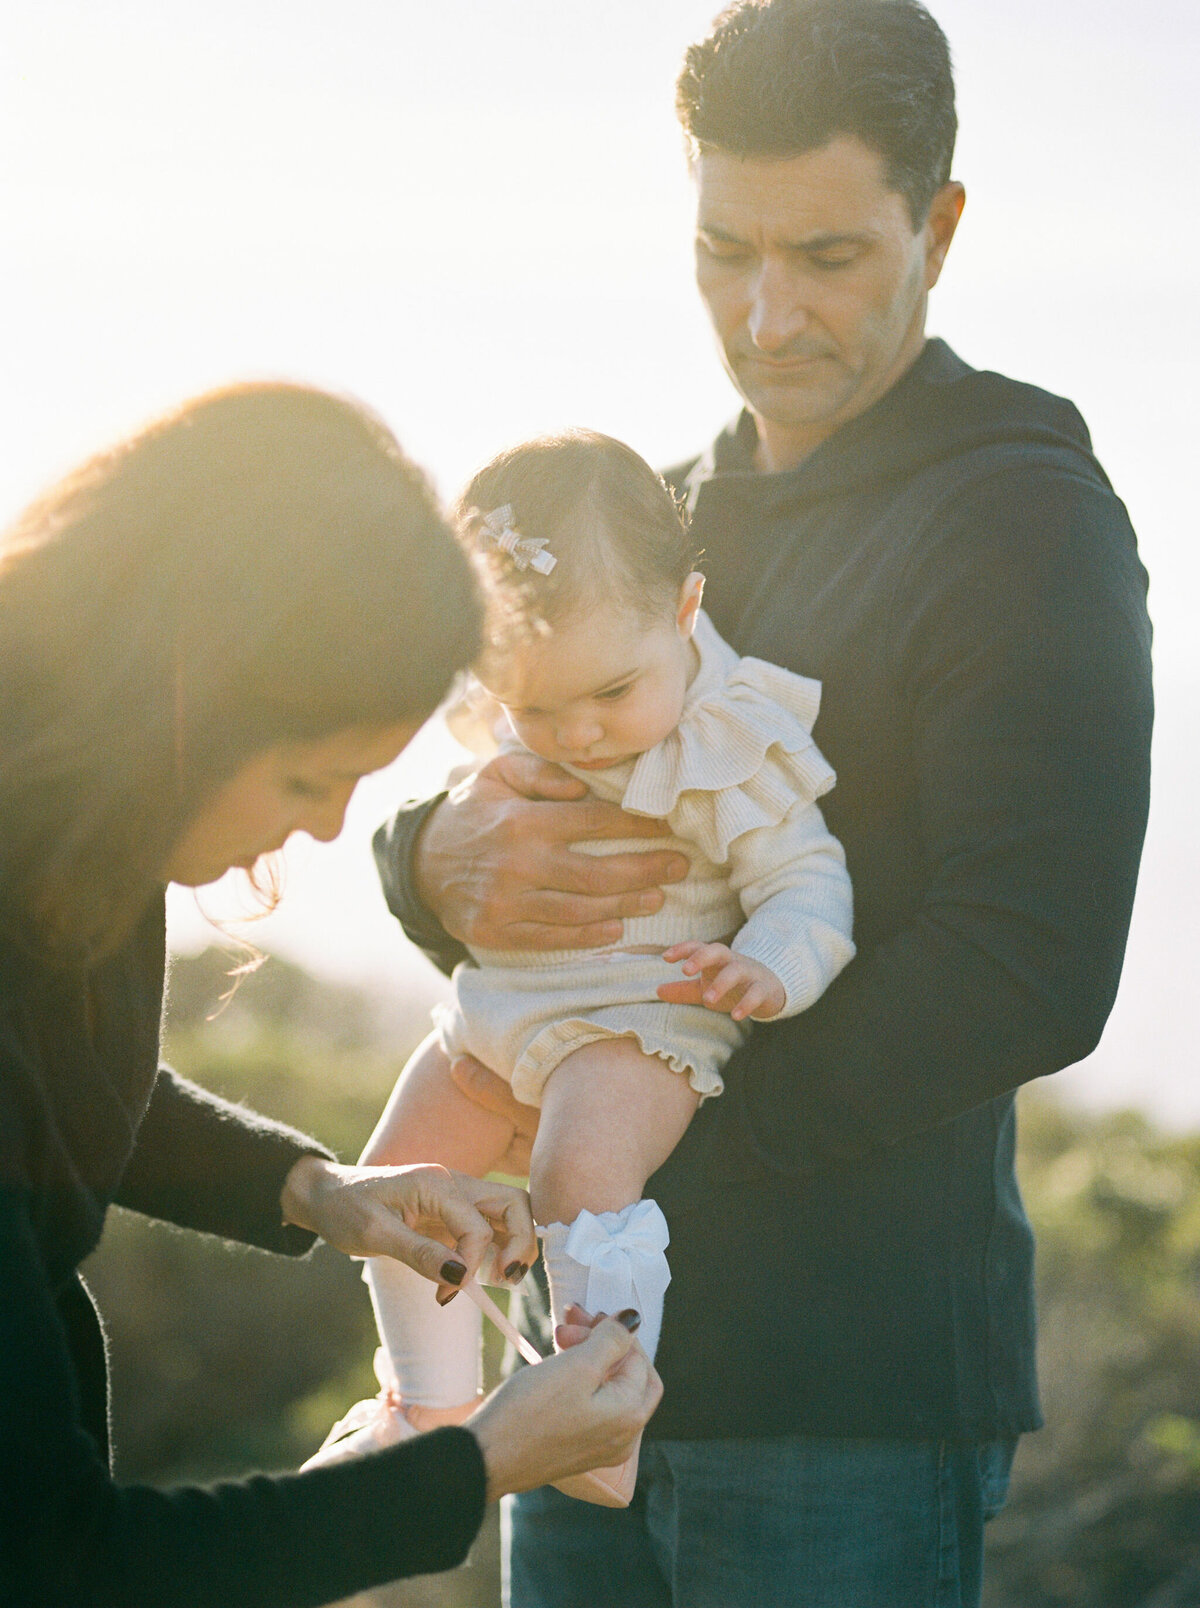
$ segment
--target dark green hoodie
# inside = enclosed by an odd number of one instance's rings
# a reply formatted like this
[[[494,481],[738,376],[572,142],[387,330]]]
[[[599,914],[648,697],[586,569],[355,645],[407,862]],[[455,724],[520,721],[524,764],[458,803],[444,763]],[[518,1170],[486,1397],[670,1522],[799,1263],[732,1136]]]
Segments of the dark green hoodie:
[[[667,1390],[649,1435],[680,1438],[786,1434],[994,1438],[1037,1425],[1031,1239],[1013,1173],[1015,1087],[1078,1060],[1094,1047],[1116,994],[1147,810],[1151,703],[1146,584],[1126,513],[1094,458],[1075,407],[1034,388],[970,368],[934,340],[901,382],[789,473],[754,472],[755,426],[746,415],[702,458],[668,476],[688,501],[709,580],[704,604],[735,648],[823,681],[817,740],[839,776],[822,808],[845,847],[855,890],[857,958],[813,1008],[786,1022],[758,1027],[726,1068],[727,1093],[705,1104],[679,1148],[646,1189],[668,1214],[672,1273],[658,1363]],[[388,900],[414,936],[445,964],[456,955],[414,904],[404,851],[420,815],[395,821],[378,842]]]

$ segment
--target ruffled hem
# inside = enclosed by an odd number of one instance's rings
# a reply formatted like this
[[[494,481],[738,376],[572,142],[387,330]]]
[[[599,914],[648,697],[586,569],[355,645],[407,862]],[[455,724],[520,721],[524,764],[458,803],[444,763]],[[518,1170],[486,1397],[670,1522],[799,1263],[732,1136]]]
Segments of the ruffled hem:
[[[725,1084],[716,1068],[717,1057],[710,1053],[704,1057],[680,1051],[680,1047],[666,1031],[656,1032],[647,1025],[629,1026],[620,1030],[606,1028],[589,1019],[573,1017],[549,1025],[536,1035],[521,1056],[514,1070],[511,1082],[514,1096],[524,1103],[540,1106],[545,1084],[558,1065],[570,1054],[588,1044],[622,1038],[634,1039],[644,1054],[664,1059],[672,1072],[684,1076],[702,1100],[721,1094]]]

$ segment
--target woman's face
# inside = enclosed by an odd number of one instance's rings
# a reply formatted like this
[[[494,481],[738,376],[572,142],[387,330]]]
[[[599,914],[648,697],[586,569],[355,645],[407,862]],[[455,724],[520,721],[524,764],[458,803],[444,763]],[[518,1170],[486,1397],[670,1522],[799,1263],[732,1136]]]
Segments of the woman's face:
[[[385,727],[355,727],[316,741],[284,743],[256,755],[218,791],[196,815],[176,845],[165,868],[165,880],[198,887],[216,880],[232,867],[249,869],[260,856],[281,848],[294,831],[303,831],[324,842],[339,835],[350,796],[360,778],[389,764],[403,750],[422,722],[414,720]]]

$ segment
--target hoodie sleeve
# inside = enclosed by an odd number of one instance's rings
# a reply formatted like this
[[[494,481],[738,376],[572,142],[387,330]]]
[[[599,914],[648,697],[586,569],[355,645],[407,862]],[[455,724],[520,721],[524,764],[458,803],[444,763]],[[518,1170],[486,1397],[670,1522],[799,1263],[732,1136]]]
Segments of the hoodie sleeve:
[[[424,822],[446,795],[442,792],[430,799],[407,804],[377,830],[373,839],[374,856],[386,904],[410,940],[445,974],[449,975],[460,961],[470,959],[466,948],[447,933],[435,916],[424,906],[416,894],[411,861],[416,842]]]
[[[478,1443],[466,1429],[440,1430],[354,1462],[313,1471],[165,1490],[115,1484],[82,1422],[76,1381],[63,1330],[35,1242],[27,1192],[0,1182],[0,1603],[86,1608],[137,1603],[139,1608],[314,1608],[403,1575],[447,1569],[461,1563],[482,1519],[486,1476]]]
[[[922,899],[909,923],[861,954],[811,1009],[791,1021],[758,1029],[726,1068],[727,1096],[707,1104],[653,1186],[669,1198],[689,1194],[688,1179],[734,1178],[763,1170],[795,1179],[833,1160],[862,1156],[934,1127],[1023,1083],[1079,1060],[1095,1047],[1113,1002],[1122,963],[1148,806],[1152,706],[1145,576],[1123,506],[1103,486],[1054,471],[1001,472],[958,497],[933,540],[913,558],[895,603],[895,674],[908,719],[926,874]]]

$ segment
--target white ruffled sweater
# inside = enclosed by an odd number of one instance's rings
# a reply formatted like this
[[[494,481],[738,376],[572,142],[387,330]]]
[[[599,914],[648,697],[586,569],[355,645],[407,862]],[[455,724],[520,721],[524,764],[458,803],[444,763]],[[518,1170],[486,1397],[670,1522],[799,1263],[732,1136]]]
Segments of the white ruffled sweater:
[[[782,1016],[794,1015],[814,1002],[853,955],[851,886],[841,845],[827,828],[816,800],[833,786],[836,776],[811,737],[820,702],[820,684],[753,657],[740,658],[701,612],[694,633],[700,664],[687,693],[679,725],[661,743],[635,758],[606,770],[572,771],[600,798],[620,803],[627,812],[667,821],[671,837],[587,840],[573,847],[598,856],[645,848],[675,848],[688,856],[692,869],[684,881],[666,885],[660,911],[626,919],[622,939],[595,954],[663,949],[684,939],[731,940],[733,948],[760,961],[779,977],[787,994]],[[585,959],[577,949],[552,952],[472,950],[478,965],[544,969]]]

